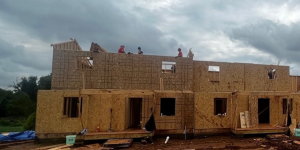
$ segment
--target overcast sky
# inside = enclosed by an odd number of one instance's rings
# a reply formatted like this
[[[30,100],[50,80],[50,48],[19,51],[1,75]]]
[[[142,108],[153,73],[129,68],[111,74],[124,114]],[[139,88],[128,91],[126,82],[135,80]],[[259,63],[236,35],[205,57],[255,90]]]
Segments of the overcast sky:
[[[300,42],[300,1],[282,0],[263,1],[258,0],[173,0],[74,0],[0,0],[0,88],[6,88],[19,78],[30,75],[39,76],[46,75],[51,72],[52,58],[52,48],[50,44],[58,42],[67,41],[71,38],[76,38],[83,49],[88,50],[92,41],[99,44],[110,52],[116,52],[121,44],[125,45],[125,51],[137,53],[137,47],[141,46],[145,54],[173,56],[177,55],[177,48],[181,47],[185,56],[189,48],[193,48],[195,55],[194,60],[200,60],[268,64],[276,64],[281,59],[280,65],[289,65],[291,75],[300,75],[300,60],[299,56]]]

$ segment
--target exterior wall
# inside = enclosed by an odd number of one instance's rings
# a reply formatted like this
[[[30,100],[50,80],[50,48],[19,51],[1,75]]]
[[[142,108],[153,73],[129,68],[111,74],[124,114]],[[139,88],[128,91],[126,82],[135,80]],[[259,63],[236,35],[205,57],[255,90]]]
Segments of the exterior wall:
[[[79,97],[79,91],[77,90],[59,91],[48,90],[50,91],[45,91],[39,90],[38,93],[38,97],[36,115],[36,126],[35,130],[37,134],[42,133],[55,133],[72,132],[76,132],[76,133],[82,130],[80,118],[68,118],[65,116],[63,116],[63,107],[64,97]],[[84,120],[87,116],[81,116]],[[84,105],[86,105],[86,101],[83,101]],[[85,112],[83,112],[83,114],[88,114]]]
[[[239,63],[209,62],[207,61],[194,61],[190,58],[180,58],[161,56],[139,55],[133,54],[95,53],[82,50],[76,41],[68,44],[64,43],[54,46],[53,56],[52,79],[52,91],[39,91],[38,95],[37,112],[36,133],[54,133],[77,132],[83,129],[81,124],[91,132],[95,132],[98,125],[101,131],[108,131],[110,123],[110,109],[113,108],[112,123],[112,127],[114,131],[122,131],[128,128],[129,124],[129,117],[128,112],[130,112],[129,101],[130,98],[142,98],[142,127],[144,127],[151,114],[151,107],[155,108],[154,114],[157,129],[157,133],[182,133],[186,127],[189,134],[195,129],[195,133],[199,133],[207,131],[212,132],[237,128],[241,128],[239,112],[249,111],[251,128],[255,128],[259,127],[258,120],[258,98],[270,98],[270,125],[274,126],[278,125],[283,126],[285,122],[286,115],[282,113],[282,98],[294,98],[292,118],[299,120],[300,118],[299,112],[300,100],[299,94],[290,94],[300,91],[300,77],[296,76],[289,76],[289,66],[263,65]],[[83,99],[83,107],[82,118],[68,118],[63,115],[63,101],[64,97],[79,97],[80,95]],[[175,98],[175,116],[160,116],[160,98]],[[222,116],[214,115],[214,98],[227,98],[227,116]],[[93,57],[93,65],[92,69],[79,69],[77,59],[86,57]],[[176,62],[176,73],[162,73],[162,61]],[[216,77],[220,81],[209,81],[211,74],[208,70],[208,66],[219,66],[220,70]],[[271,69],[277,69],[277,79],[268,79],[267,71]],[[72,43],[76,50],[72,49]],[[162,91],[158,91],[163,87]]]
[[[296,119],[297,122],[300,122],[300,94],[298,93],[296,94],[294,94],[290,97],[293,98],[293,109],[291,117],[292,115],[292,119]]]
[[[52,76],[52,89],[82,89],[84,84],[86,89],[128,89],[151,90],[160,90],[160,78],[163,78],[164,88],[166,90],[192,90],[193,74],[193,60],[190,58],[181,58],[158,56],[127,54],[103,53],[95,53],[83,51],[58,50],[54,49]],[[93,57],[93,69],[77,69],[77,58],[81,57]],[[162,61],[167,61],[176,62],[176,73],[162,73]]]
[[[82,130],[83,127],[88,129],[89,132],[95,132],[98,125],[101,131],[107,131],[110,127],[110,118],[111,116],[110,111],[111,107],[113,111],[112,116],[112,125],[113,131],[122,131],[128,128],[130,111],[128,106],[130,98],[142,98],[142,128],[144,127],[151,115],[151,107],[155,108],[154,113],[157,130],[163,132],[167,130],[173,131],[170,133],[182,133],[186,126],[187,127],[187,131],[191,133],[194,126],[193,121],[194,120],[193,115],[194,99],[193,92],[181,91],[176,92],[172,91],[157,92],[146,90],[144,91],[128,90],[54,90],[44,91],[40,90],[38,94],[36,130],[37,135],[49,133],[68,133],[73,132],[77,133]],[[69,118],[63,114],[64,97],[82,97],[82,116],[77,118]],[[160,116],[160,98],[175,98],[176,105],[175,116]]]
[[[240,117],[240,112],[249,111],[251,128],[255,128],[259,127],[258,118],[258,98],[266,98],[270,99],[270,125],[273,126],[279,125],[284,127],[285,123],[286,114],[283,114],[283,98],[291,98],[290,93],[270,92],[260,92],[256,93],[242,92],[238,92],[232,95],[232,92],[214,92],[206,93],[208,92],[203,93],[197,92],[199,93],[195,93],[195,132],[198,133],[204,132],[207,130],[214,129],[241,128]],[[214,115],[214,98],[227,98],[227,116],[222,116]],[[298,106],[294,105],[294,109],[297,109]],[[294,115],[296,114],[294,111]]]
[[[229,63],[228,63],[220,62],[195,61],[194,62],[194,92],[232,92],[236,90],[243,91],[291,91],[291,85],[289,73],[289,67],[287,66],[260,65],[256,64]],[[211,66],[220,66],[219,77],[219,82],[212,82],[208,80],[209,76],[208,67]],[[273,68],[277,68],[277,79],[268,79],[267,71]]]
[[[218,92],[207,93],[202,92],[198,92],[196,93],[195,94],[195,114],[194,112],[195,118],[195,131],[196,133],[205,132],[205,130],[214,129],[227,129],[232,127],[232,121],[231,123],[233,110],[232,105],[232,100],[231,93],[229,92],[222,92],[224,93]],[[214,115],[214,98],[227,98],[227,109],[226,116],[222,116]]]
[[[300,90],[300,76],[291,76],[290,79],[291,77],[291,82],[292,88],[291,92],[299,92]]]
[[[183,133],[186,127],[188,133],[192,133],[194,126],[194,109],[193,111],[194,105],[194,93],[189,91],[188,92],[182,91],[156,91],[155,98],[155,112],[154,112],[156,127],[158,131],[155,133]],[[161,98],[175,98],[175,116],[161,116],[160,107],[160,102]]]

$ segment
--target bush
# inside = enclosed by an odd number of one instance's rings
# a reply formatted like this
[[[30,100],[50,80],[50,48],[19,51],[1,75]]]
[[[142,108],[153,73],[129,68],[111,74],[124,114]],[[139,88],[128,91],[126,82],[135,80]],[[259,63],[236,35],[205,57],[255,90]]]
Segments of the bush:
[[[27,130],[35,130],[35,125],[36,117],[36,113],[35,112],[33,113],[28,117],[26,122],[24,126],[24,129]]]
[[[25,124],[26,120],[26,118],[24,117],[1,117],[0,120],[0,126],[12,126],[10,127],[17,126],[23,126]]]

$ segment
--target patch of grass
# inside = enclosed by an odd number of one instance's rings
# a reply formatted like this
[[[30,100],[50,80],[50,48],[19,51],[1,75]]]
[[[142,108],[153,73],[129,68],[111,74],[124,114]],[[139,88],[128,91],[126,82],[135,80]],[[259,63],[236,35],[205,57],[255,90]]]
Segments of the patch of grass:
[[[24,130],[23,127],[24,126],[0,126],[0,133],[7,132],[20,132]]]

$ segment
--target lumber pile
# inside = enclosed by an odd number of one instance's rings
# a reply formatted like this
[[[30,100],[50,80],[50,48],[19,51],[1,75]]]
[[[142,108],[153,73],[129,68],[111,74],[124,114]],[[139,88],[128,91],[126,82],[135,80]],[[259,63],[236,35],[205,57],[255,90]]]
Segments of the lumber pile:
[[[287,140],[289,137],[287,135],[283,134],[270,134],[265,137],[268,139],[274,141],[280,141]]]

